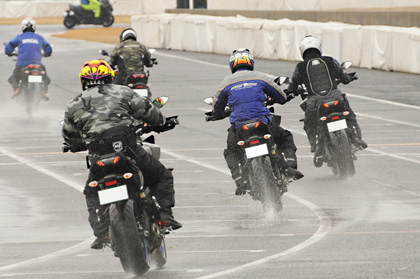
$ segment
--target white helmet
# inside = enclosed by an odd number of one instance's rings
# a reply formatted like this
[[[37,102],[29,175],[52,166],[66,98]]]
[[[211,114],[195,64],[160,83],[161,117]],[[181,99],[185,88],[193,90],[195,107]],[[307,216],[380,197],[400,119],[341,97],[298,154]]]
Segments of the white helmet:
[[[311,49],[315,49],[319,51],[319,52],[321,56],[322,52],[321,41],[317,38],[311,35],[306,35],[301,41],[299,47],[302,58],[304,58],[304,54],[306,50]]]
[[[22,32],[30,31],[31,32],[35,32],[36,28],[36,23],[34,19],[32,18],[26,18],[22,20],[21,25]]]

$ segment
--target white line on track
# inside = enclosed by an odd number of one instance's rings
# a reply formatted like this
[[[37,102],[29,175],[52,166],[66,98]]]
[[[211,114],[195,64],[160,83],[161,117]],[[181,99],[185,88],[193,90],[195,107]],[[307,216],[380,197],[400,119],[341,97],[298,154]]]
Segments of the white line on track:
[[[294,253],[303,249],[315,243],[327,235],[331,228],[331,220],[326,212],[321,209],[314,204],[295,195],[288,193],[286,196],[304,205],[314,212],[320,221],[320,225],[318,229],[311,237],[297,245],[291,248],[281,252],[268,257],[263,258],[259,260],[252,262],[219,272],[197,278],[195,279],[204,279],[215,278],[239,271],[249,267],[257,266],[290,254]],[[206,163],[197,161],[193,159],[189,159],[181,155],[168,151],[162,150],[162,153],[172,156],[179,159],[182,159],[191,163],[196,164],[202,167],[208,168],[213,170],[230,176],[230,174],[224,167],[223,169],[210,165]]]

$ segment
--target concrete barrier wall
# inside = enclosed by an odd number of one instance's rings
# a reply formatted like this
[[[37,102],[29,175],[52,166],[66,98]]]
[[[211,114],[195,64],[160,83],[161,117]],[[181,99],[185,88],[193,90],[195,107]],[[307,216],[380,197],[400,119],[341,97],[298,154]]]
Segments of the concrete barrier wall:
[[[318,23],[301,20],[295,21],[285,19],[277,20],[251,19],[240,17],[221,17],[181,14],[162,14],[158,15],[146,15],[132,16],[132,26],[136,30],[139,40],[150,47],[158,48],[229,54],[233,49],[246,47],[251,49],[255,57],[260,58],[299,61],[301,59],[298,47],[300,40],[307,34],[315,35],[321,39],[323,48],[323,54],[332,56],[341,61],[351,61],[357,67],[416,73],[420,73],[420,29],[382,26],[370,26],[354,25],[334,22],[326,23]]]
[[[420,27],[420,6],[418,10],[367,10],[331,11],[287,11],[265,10],[227,10],[187,9],[167,9],[166,13],[176,13],[180,14],[184,13],[217,16],[234,16],[241,15],[250,18],[259,18],[275,20],[286,18],[293,20],[305,20],[319,22],[331,22],[329,21],[341,22],[360,25],[383,25],[405,27]]]
[[[418,7],[420,4],[418,0],[367,0],[353,0],[351,1],[341,0],[284,0],[212,0],[207,0],[207,9],[220,9],[243,10],[272,10],[295,11],[313,10],[313,11],[345,9],[367,9],[380,8],[382,9],[402,7]]]
[[[266,11],[322,11],[344,9],[376,9],[374,8],[386,9],[402,7],[420,7],[419,0],[353,0],[351,1],[339,0],[245,0],[207,0],[207,9],[223,10]],[[81,1],[65,0],[56,0],[46,1],[42,0],[34,1],[23,1],[0,1],[0,17],[4,18],[23,17],[42,17],[61,16],[70,3],[79,4]],[[115,15],[154,14],[162,13],[167,9],[175,9],[177,4],[177,0],[112,0]]]

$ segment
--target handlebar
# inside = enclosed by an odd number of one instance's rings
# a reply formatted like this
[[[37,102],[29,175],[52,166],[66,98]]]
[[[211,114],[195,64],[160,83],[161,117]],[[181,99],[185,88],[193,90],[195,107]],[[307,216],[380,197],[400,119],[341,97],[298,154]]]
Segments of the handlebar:
[[[165,124],[161,126],[151,125],[144,123],[141,124],[136,127],[136,134],[140,135],[152,132],[161,133],[175,128],[175,126],[179,124],[178,116],[171,116],[166,118],[166,120]]]

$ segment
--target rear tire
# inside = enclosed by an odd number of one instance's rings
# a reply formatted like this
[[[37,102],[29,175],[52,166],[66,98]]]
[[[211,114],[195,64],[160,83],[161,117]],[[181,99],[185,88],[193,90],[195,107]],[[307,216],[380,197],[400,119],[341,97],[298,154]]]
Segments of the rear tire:
[[[282,192],[278,187],[274,176],[269,157],[265,156],[257,158],[252,161],[252,169],[253,175],[251,179],[252,183],[252,187],[257,191],[257,198],[262,202],[263,208],[266,213],[272,211],[276,214],[280,212],[283,208],[282,201]]]
[[[102,23],[103,26],[106,27],[110,27],[114,22],[114,16],[111,14],[104,16]]]
[[[345,130],[341,130],[340,133],[335,133],[331,134],[331,141],[333,149],[333,160],[336,164],[337,175],[341,178],[345,179],[345,178],[355,176],[355,168],[352,153],[351,145]]]
[[[146,238],[140,234],[134,212],[134,204],[133,200],[128,200],[122,209],[116,208],[120,205],[112,204],[110,207],[110,234],[113,248],[119,258],[123,268],[126,273],[134,274],[137,276],[141,275],[147,272],[150,267],[149,244]]]

